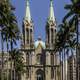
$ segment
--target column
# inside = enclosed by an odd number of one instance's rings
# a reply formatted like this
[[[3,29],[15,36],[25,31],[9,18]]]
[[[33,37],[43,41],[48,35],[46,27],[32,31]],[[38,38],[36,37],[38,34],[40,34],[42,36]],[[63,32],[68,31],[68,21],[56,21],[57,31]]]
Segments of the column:
[[[30,28],[29,30],[29,47],[31,43],[30,40]]]
[[[49,29],[49,45],[51,49],[51,29]]]

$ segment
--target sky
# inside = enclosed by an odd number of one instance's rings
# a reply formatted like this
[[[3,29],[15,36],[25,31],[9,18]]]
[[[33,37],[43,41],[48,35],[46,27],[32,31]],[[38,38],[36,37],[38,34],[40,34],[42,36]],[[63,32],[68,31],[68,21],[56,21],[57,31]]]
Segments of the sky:
[[[34,39],[36,40],[39,35],[41,36],[44,41],[45,39],[45,27],[46,23],[49,13],[50,0],[30,0],[30,4],[31,14],[34,25]],[[12,3],[15,7],[16,8],[15,13],[17,17],[18,22],[20,30],[21,32],[22,30],[22,22],[25,15],[26,0],[12,0]],[[54,12],[57,23],[58,25],[60,23],[63,17],[66,13],[66,11],[64,9],[64,5],[70,1],[68,0],[53,0],[53,2]]]
[[[30,4],[31,14],[34,25],[34,38],[35,40],[39,37],[37,36],[41,36],[43,41],[45,41],[45,27],[47,19],[49,14],[50,0],[30,0]],[[16,9],[15,10],[15,14],[17,18],[19,28],[22,33],[22,22],[25,15],[26,0],[11,0],[11,2]],[[54,12],[57,24],[61,23],[62,19],[66,13],[65,9],[64,8],[65,4],[69,3],[70,0],[53,0],[53,2]],[[18,47],[20,47],[20,44],[18,44]]]

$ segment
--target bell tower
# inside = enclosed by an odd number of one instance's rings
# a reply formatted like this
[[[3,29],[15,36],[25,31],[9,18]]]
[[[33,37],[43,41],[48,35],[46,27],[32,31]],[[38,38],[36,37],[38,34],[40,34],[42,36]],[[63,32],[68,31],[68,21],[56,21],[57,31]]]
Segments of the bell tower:
[[[23,22],[23,28],[22,26],[23,32],[22,30],[23,35],[23,39],[22,46],[25,48],[31,48],[33,43],[33,22],[31,16],[30,9],[29,0],[26,0],[26,11],[25,16]]]
[[[54,48],[55,38],[56,29],[56,25],[54,13],[53,4],[53,0],[50,0],[50,9],[48,19],[46,25],[46,47],[52,49]]]

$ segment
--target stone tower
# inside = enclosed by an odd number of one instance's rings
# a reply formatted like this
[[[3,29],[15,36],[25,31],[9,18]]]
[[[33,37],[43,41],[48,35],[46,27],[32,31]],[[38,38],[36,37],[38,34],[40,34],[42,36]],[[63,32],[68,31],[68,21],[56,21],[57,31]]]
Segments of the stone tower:
[[[50,8],[49,15],[46,26],[46,44],[47,48],[49,48],[53,49],[54,48],[55,38],[56,29],[56,25],[54,13],[53,4],[53,0],[50,0]]]
[[[29,0],[26,0],[26,12],[25,17],[23,21],[23,28],[22,26],[23,32],[22,30],[23,34],[23,46],[24,48],[28,48],[32,47],[33,41],[33,22],[31,16],[30,9]]]
[[[46,30],[46,42],[42,41],[41,37],[39,37],[37,41],[33,42],[34,41],[33,36],[34,32],[33,34],[33,23],[31,17],[30,11],[29,0],[26,0],[26,12],[25,17],[23,23],[23,42],[22,49],[23,47],[22,51],[24,55],[25,71],[25,73],[23,75],[21,80],[59,80],[57,79],[56,78],[56,69],[53,67],[56,67],[55,60],[57,63],[58,58],[56,61],[55,58],[56,60],[56,56],[55,56],[53,51],[54,47],[55,39],[55,34],[56,30],[55,28],[56,26],[55,19],[54,15],[53,2],[54,1],[50,0],[50,7],[49,16],[47,21]]]

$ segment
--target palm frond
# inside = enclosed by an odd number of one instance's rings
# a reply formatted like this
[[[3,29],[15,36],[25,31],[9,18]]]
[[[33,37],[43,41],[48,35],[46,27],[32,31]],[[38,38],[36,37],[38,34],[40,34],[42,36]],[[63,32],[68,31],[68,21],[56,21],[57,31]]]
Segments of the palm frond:
[[[74,5],[68,4],[67,5],[66,4],[64,8],[67,10],[70,10],[73,6]]]
[[[74,15],[74,12],[70,11],[69,11],[63,19],[63,22],[67,21],[66,20]]]

